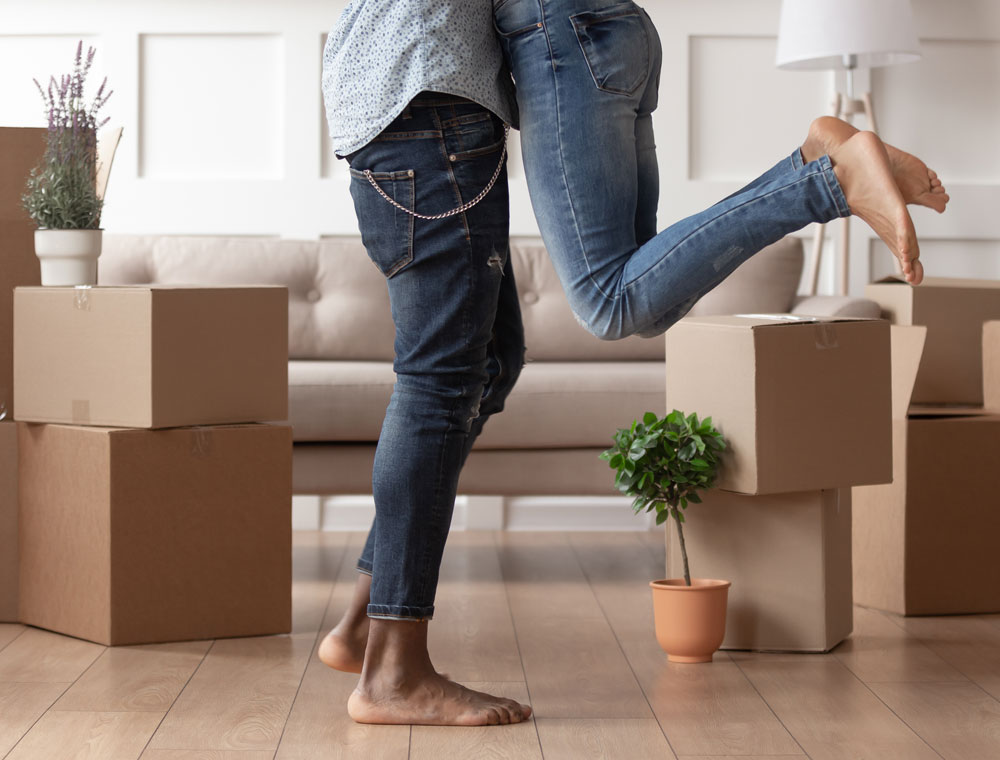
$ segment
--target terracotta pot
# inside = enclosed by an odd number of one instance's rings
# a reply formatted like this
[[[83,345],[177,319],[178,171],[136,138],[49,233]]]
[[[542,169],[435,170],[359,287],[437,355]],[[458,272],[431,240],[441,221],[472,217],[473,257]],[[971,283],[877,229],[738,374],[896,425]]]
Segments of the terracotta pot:
[[[102,230],[76,230],[40,229],[35,231],[35,251],[40,261],[41,284],[47,286],[80,286],[97,284],[97,263],[102,247]]]
[[[692,579],[692,586],[686,586],[684,579],[665,579],[651,582],[656,636],[661,647],[667,652],[669,661],[680,663],[710,662],[724,639],[729,581],[706,579]]]

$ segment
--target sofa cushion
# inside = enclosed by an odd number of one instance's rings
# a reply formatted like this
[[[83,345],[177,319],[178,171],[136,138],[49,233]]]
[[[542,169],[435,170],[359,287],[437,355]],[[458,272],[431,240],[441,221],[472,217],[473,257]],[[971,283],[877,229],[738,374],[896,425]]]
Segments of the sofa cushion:
[[[647,411],[663,412],[665,403],[665,375],[661,362],[536,362],[527,364],[503,412],[490,420],[476,446],[483,449],[585,447],[611,446],[615,429],[626,426]],[[395,378],[390,364],[379,362],[290,361],[289,366],[289,414],[296,441],[374,442],[378,437]]]
[[[796,295],[803,271],[803,247],[801,239],[792,236],[788,236],[765,248],[738,267],[732,275],[698,301],[689,313],[692,316],[721,315],[751,312],[758,313],[789,313]]]

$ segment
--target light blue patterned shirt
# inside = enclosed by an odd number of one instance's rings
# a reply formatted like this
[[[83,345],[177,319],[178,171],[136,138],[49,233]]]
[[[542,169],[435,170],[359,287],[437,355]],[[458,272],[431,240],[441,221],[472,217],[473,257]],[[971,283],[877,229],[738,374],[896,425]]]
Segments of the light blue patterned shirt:
[[[336,154],[345,156],[363,147],[388,126],[418,93],[428,90],[447,93],[475,101],[515,127],[517,117],[513,83],[504,62],[492,19],[492,0],[351,0],[328,37],[323,56],[323,91],[330,134]]]

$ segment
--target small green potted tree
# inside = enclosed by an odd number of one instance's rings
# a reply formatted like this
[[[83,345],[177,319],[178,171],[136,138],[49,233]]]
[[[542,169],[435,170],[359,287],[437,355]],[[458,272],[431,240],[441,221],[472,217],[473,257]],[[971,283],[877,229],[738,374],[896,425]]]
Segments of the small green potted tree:
[[[84,88],[96,52],[92,47],[84,57],[82,40],[77,47],[73,71],[57,80],[52,76],[46,89],[34,80],[44,102],[48,125],[45,150],[41,162],[30,174],[22,200],[25,209],[38,226],[35,236],[35,249],[41,265],[42,285],[94,285],[97,281],[97,262],[102,246],[101,214],[103,206],[103,193],[98,184],[97,131],[106,121],[98,121],[98,114],[112,93],[105,92],[106,79],[91,100],[85,99]]]
[[[685,513],[689,505],[701,503],[699,493],[713,486],[725,441],[709,417],[702,421],[695,415],[675,410],[663,418],[648,412],[628,428],[617,430],[615,445],[600,455],[616,471],[615,487],[633,499],[633,512],[655,512],[657,526],[672,517],[676,524],[685,578],[651,581],[657,640],[673,662],[710,662],[724,637],[729,581],[710,579],[691,579],[684,537]]]

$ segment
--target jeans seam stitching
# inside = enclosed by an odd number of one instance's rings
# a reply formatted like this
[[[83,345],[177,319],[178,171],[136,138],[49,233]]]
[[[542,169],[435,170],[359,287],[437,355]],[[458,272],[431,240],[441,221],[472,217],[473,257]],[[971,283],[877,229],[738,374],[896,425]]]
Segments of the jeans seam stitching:
[[[813,169],[806,175],[789,184],[783,186],[763,195],[759,195],[742,203],[711,219],[689,233],[677,242],[670,250],[672,251],[706,228],[724,219],[731,213],[740,209],[749,204],[762,200],[796,185],[809,180],[817,174],[822,174],[822,170]],[[623,286],[623,290],[629,290],[643,278],[651,272],[666,259],[666,254],[645,271]],[[834,205],[840,212],[839,205],[834,200]],[[615,295],[615,300],[619,300],[621,293]]]

